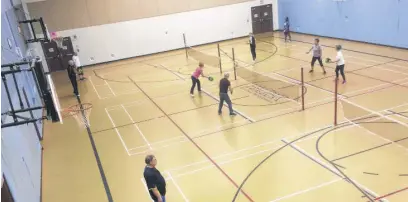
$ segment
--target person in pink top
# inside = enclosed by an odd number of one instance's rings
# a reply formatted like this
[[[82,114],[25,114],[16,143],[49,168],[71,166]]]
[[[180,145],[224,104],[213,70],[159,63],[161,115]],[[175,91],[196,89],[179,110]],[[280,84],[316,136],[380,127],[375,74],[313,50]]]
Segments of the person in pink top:
[[[197,68],[193,73],[191,77],[192,81],[192,86],[190,92],[190,94],[193,98],[194,94],[194,91],[196,84],[198,88],[198,92],[201,92],[201,86],[199,78],[201,74],[201,76],[205,77],[205,76],[203,72],[204,65],[201,61],[198,68],[197,66]]]

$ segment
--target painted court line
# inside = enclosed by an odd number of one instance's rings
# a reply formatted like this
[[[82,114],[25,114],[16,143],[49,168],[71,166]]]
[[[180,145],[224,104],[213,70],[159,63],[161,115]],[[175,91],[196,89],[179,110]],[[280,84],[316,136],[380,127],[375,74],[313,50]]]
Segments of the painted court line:
[[[408,127],[408,124],[395,119],[391,118],[387,116],[385,116],[380,113],[369,109],[358,104],[352,102],[346,99],[339,98],[339,99],[344,101],[350,104],[360,108],[371,113],[384,118],[389,120],[390,121],[398,123],[406,127]]]
[[[235,112],[251,122],[256,122],[256,120],[245,114],[236,109],[233,109],[234,111]],[[220,102],[219,98],[217,98],[208,92],[204,89],[202,87],[202,91],[210,97],[218,101],[219,102]],[[223,103],[225,104],[223,105],[228,107],[229,106],[225,103]]]
[[[150,145],[162,144],[161,143],[169,142],[179,139],[187,140],[185,136],[176,136],[176,137],[165,139],[160,141],[152,142],[151,141]],[[141,148],[149,147],[147,146],[149,145],[144,145],[142,146],[134,147],[129,149],[129,151],[134,150]]]
[[[278,139],[276,139],[274,140],[260,144],[245,148],[231,152],[216,156],[212,159],[220,159],[220,158],[229,156],[235,154],[245,151],[247,151],[264,146],[280,142],[280,140]],[[208,162],[207,160],[202,160],[204,161],[200,161],[185,165],[170,169],[168,170],[173,171],[179,170],[181,169],[192,166]],[[305,132],[300,135],[298,134],[287,137],[285,138],[295,138],[300,137],[306,134],[308,134],[314,131],[320,130],[326,128],[330,129],[328,128],[333,125],[332,124],[328,125],[327,125],[320,128],[310,130],[310,131]]]
[[[281,147],[279,144],[279,146],[259,151],[246,155],[235,158],[230,159],[226,161],[220,162],[217,164],[221,166],[222,165],[228,164],[235,161],[244,159],[261,154],[265,153],[266,152],[270,152]],[[175,176],[173,176],[177,178],[182,176],[189,175],[209,169],[215,167],[214,165],[210,165],[201,168],[192,170],[184,173],[179,174]]]
[[[346,55],[345,56],[347,61],[347,58],[352,58],[368,61],[378,63],[374,65],[376,65],[381,64],[386,62],[375,61],[375,60],[368,59],[361,57],[356,57],[348,54]],[[408,75],[407,73],[398,71],[397,70],[393,70],[386,68],[378,66],[376,66],[372,68],[376,68],[381,69],[383,70],[401,74]],[[353,61],[349,61],[349,63],[352,63],[368,67],[369,66],[373,66],[368,64]],[[403,66],[393,64],[387,63],[388,64],[384,64],[384,66],[388,65],[393,66],[404,68],[408,68]],[[291,49],[291,50],[300,52],[301,50],[297,48],[293,49]],[[292,53],[290,56],[294,56]],[[294,55],[298,55],[300,54],[296,54]],[[306,46],[301,46],[304,47]],[[390,62],[392,61],[387,61]]]
[[[400,83],[398,82],[401,82],[407,80],[408,78],[402,78],[404,79],[400,79],[392,81],[391,81],[392,83],[386,83],[373,86],[361,89],[346,93],[344,95],[350,96],[355,93],[369,90],[376,90],[374,89],[379,88],[385,86],[395,86],[395,84],[391,84],[394,83],[398,83],[400,84],[398,85],[403,85],[407,83],[408,83],[408,82]]]
[[[173,183],[178,191],[182,196],[184,201],[186,202],[190,202],[189,201],[186,196],[183,192],[182,190],[176,181],[172,176],[170,172],[167,171],[166,173],[167,173],[169,178]]]
[[[109,118],[113,126],[114,127],[117,134],[120,140],[128,155],[130,156],[129,150],[128,149],[121,135],[120,134],[120,133],[116,127],[116,126],[108,111],[107,111],[105,107],[105,111]]]
[[[89,76],[88,79],[90,82],[93,88],[99,99],[101,99],[101,97],[98,92],[93,82],[92,81],[91,76]]]
[[[307,189],[302,190],[288,195],[275,199],[269,202],[277,202],[283,200],[299,195],[309,192],[314,190],[319,189],[323,187],[328,186],[337,182],[339,182],[343,180],[344,179],[340,179],[342,178],[334,180],[312,187],[311,187]]]
[[[148,188],[146,184],[147,184],[143,177],[142,176],[141,181],[144,187],[146,192],[147,192],[147,194],[149,197],[150,199],[150,194]],[[153,200],[150,201],[155,202]]]
[[[344,177],[337,169],[333,169],[333,166],[329,166],[328,164],[323,162],[319,159],[309,154],[305,151],[299,147],[294,143],[290,144],[291,147],[299,152],[309,158],[315,162],[338,176],[343,177]],[[361,189],[373,196],[376,197],[377,197],[380,195],[369,189],[365,186],[355,180],[354,180],[349,177],[349,179]],[[283,139],[281,140],[287,144],[289,143],[287,140]],[[346,180],[347,181],[345,177],[344,180]],[[351,183],[350,181],[349,183]]]
[[[115,92],[113,90],[108,82],[102,77],[105,83],[108,87],[113,95],[116,96]]]
[[[345,119],[347,120],[339,123],[338,124],[338,125],[342,125],[350,121],[356,120],[360,120],[366,118],[370,121],[374,121],[382,119],[384,117],[379,116],[376,118],[368,118],[373,115],[371,114],[367,114],[369,115],[366,115],[354,118],[353,120]],[[313,138],[319,137],[320,134],[316,134],[318,135],[313,135],[309,137],[302,139],[296,142],[298,143],[310,140],[311,139],[315,139]],[[351,125],[340,128],[335,131],[339,131],[354,127],[354,126],[352,123]],[[391,109],[397,108],[398,107],[407,105],[408,104],[404,104],[396,106],[383,110],[385,112]],[[296,136],[298,137],[302,136],[301,134],[300,136]],[[287,138],[289,138],[288,136]]]
[[[239,111],[235,109],[234,110],[234,111],[243,117],[247,119],[251,122],[255,122],[255,120]],[[181,76],[181,75],[176,72],[174,72],[169,69],[163,65],[161,65],[161,66],[175,75],[180,78],[180,79],[185,80],[185,78]],[[218,101],[219,102],[220,100],[208,92],[203,88],[202,87],[202,91],[210,97]],[[225,102],[224,105],[224,106],[228,106]]]
[[[121,105],[123,109],[128,116],[131,121],[132,121],[133,125],[139,133],[149,148],[151,151],[152,149],[152,148],[149,142],[146,137],[145,137],[143,133],[137,125],[129,113],[123,105]]]

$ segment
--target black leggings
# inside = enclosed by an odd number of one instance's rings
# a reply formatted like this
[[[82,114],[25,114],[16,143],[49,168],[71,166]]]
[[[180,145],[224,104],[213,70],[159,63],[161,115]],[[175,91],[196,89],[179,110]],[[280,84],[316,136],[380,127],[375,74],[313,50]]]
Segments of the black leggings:
[[[321,67],[323,67],[323,63],[321,57],[313,57],[311,63],[311,65],[313,68],[316,61],[317,60],[318,60]]]
[[[289,37],[290,42],[291,40],[291,36],[290,31],[286,31],[288,32],[284,32],[285,38],[285,43],[287,41],[287,37]]]
[[[254,45],[250,45],[250,48],[253,60],[257,59],[256,58],[256,47]]]
[[[344,64],[342,65],[337,65],[336,68],[335,72],[336,74],[336,80],[339,76],[339,70],[341,74],[344,81],[346,80],[344,72]]]
[[[193,94],[194,93],[194,89],[197,83],[198,91],[201,91],[201,87],[200,80],[196,78],[193,76],[191,76],[192,82],[192,86],[190,92],[190,94]]]
[[[74,94],[77,95],[79,94],[78,89],[78,87],[76,77],[74,74],[73,76],[69,76],[69,78],[73,87]]]

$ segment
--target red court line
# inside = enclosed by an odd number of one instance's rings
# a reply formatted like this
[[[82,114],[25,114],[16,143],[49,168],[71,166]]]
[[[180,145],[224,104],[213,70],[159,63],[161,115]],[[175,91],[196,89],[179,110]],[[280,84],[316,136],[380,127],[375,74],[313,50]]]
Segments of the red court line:
[[[191,143],[195,145],[197,149],[198,149],[206,156],[208,160],[212,162],[212,163],[228,180],[237,188],[239,188],[239,185],[222,169],[206,152],[189,136],[187,134],[168,114],[166,114],[164,110],[141,88],[139,86],[136,82],[129,77],[128,77],[131,82],[139,89],[140,89],[143,94],[149,99],[150,99],[153,104],[155,104],[158,109],[162,111],[162,112],[178,129],[188,138]],[[254,202],[254,201],[246,192],[241,189],[241,192],[249,201]]]
[[[395,191],[379,197],[378,197],[373,200],[377,201],[389,196],[394,195],[403,191],[408,190],[408,187],[405,187],[405,188]]]

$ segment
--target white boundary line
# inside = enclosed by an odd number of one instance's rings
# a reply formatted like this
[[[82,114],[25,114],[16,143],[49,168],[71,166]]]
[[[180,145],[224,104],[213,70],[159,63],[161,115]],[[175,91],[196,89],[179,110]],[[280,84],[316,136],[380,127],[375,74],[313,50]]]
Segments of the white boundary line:
[[[239,114],[243,117],[247,119],[252,122],[256,122],[256,120],[245,114],[241,112],[235,108],[234,110],[233,108],[233,111]],[[204,89],[202,87],[202,91],[210,97],[218,101],[219,103],[220,101],[220,100],[208,92]],[[223,103],[225,104],[223,105],[228,107],[227,103]]]
[[[99,99],[102,99],[97,90],[93,82],[92,81],[91,76],[88,77],[88,78],[91,84]]]
[[[406,127],[408,127],[408,124],[392,118],[382,115],[382,114],[375,111],[369,109],[360,105],[347,100],[347,99],[338,98],[340,99],[341,102],[341,100],[346,102],[350,104],[360,108],[371,113],[379,116],[389,120],[393,122],[399,123],[400,124]]]
[[[321,184],[313,187],[310,187],[306,189],[290,194],[273,200],[269,202],[277,202],[283,200],[299,195],[309,192],[314,190],[319,189],[323,187],[328,186],[337,182],[339,182],[343,180],[344,179],[341,178],[337,179],[327,182]]]
[[[403,119],[408,119],[408,118],[399,114],[395,113],[394,115],[399,117]],[[388,112],[393,113],[391,111],[387,110]]]
[[[253,153],[238,157],[238,158],[229,159],[229,160],[223,162],[219,162],[218,165],[224,165],[238,160],[245,159],[252,156],[258,155],[263,153],[273,151],[271,150],[277,149],[281,147],[281,145],[279,145],[279,146],[271,148],[270,148]],[[192,174],[208,169],[215,167],[215,165],[210,165],[201,168],[189,171],[175,176],[176,178],[179,177]]]
[[[152,145],[158,144],[166,142],[170,142],[176,139],[184,139],[188,140],[187,139],[183,134],[182,136],[178,136],[171,138],[165,139],[160,141],[149,143]],[[148,145],[144,145],[142,146],[134,147],[129,149],[129,151],[136,150],[136,149],[148,147]]]
[[[309,154],[305,151],[296,145],[294,144],[290,144],[290,146],[299,151],[305,155],[306,155],[310,158],[317,162],[319,162],[319,164],[323,165],[328,169],[337,174],[340,176],[342,176],[342,174],[335,169],[331,168],[333,167],[329,165],[324,162],[323,162],[319,159]],[[378,194],[359,183],[357,181],[350,178],[349,179],[351,180],[358,186],[365,191],[377,197],[380,195]],[[281,139],[286,143],[288,143],[288,141],[284,139]]]
[[[380,66],[378,66],[371,67],[373,68],[384,69],[382,70],[398,73],[408,75],[407,73],[394,70],[382,67],[381,66],[385,66],[387,65],[392,66],[404,68],[408,68],[407,67],[393,64],[391,63],[384,64],[382,63],[386,63],[387,61],[386,61],[382,62],[362,57],[358,57],[351,55],[348,54],[347,53],[346,58],[354,58],[359,60],[363,60],[372,62],[376,63],[378,63],[373,65],[378,65]],[[369,64],[352,61],[349,61],[349,63],[352,63],[364,66],[373,66]],[[301,52],[301,50],[297,48],[295,48],[283,47],[286,48],[290,49],[293,51],[297,51]],[[302,45],[298,47],[307,47]],[[299,55],[297,54],[291,54],[291,56],[295,55]],[[388,62],[392,62],[390,61],[388,61]],[[383,65],[380,65],[378,64],[381,64]]]
[[[408,77],[406,78],[400,79],[393,81],[391,81],[393,83],[385,83],[379,85],[373,86],[366,88],[360,89],[353,91],[345,93],[344,95],[349,96],[350,96],[355,93],[365,91],[367,91],[371,89],[381,88],[383,86],[396,86],[395,84],[391,84],[394,83],[398,83],[398,85],[403,85],[407,83],[408,83],[408,82],[400,83],[398,82],[404,81],[408,79]]]
[[[107,111],[105,107],[105,112],[106,112],[113,126],[114,127],[117,134],[120,140],[126,151],[129,156],[131,156],[131,154],[130,154],[128,149],[121,135],[120,134],[120,133],[116,127],[116,126],[108,111]]]
[[[375,136],[376,136],[381,139],[387,142],[390,142],[396,146],[401,148],[407,152],[408,152],[408,148],[405,147],[393,141],[383,137],[380,135],[376,134],[376,133],[369,130],[359,124],[357,124],[350,120],[345,117],[343,118],[347,120],[347,121],[353,125],[358,127],[358,128],[362,129]],[[396,108],[407,105],[408,104],[403,104],[401,105],[395,106],[391,108],[383,110],[384,111],[382,112],[387,111],[390,109]],[[387,116],[385,116],[380,113],[377,113],[382,115],[375,119],[370,120],[372,121],[380,119],[383,119]]]
[[[148,146],[151,151],[152,149],[151,145],[147,139],[144,135],[143,133],[137,125],[129,113],[123,105],[122,106],[121,104],[122,108],[128,116],[130,120],[131,120],[133,124],[132,124],[137,130],[145,142]]]
[[[114,92],[109,83],[105,80],[104,81],[110,90],[113,95],[116,96],[115,92]],[[102,78],[103,78],[103,77],[102,76]]]
[[[387,142],[389,142],[395,145],[396,146],[401,148],[407,152],[408,152],[408,148],[406,148],[403,146],[395,142],[381,136],[373,132],[368,129],[367,129],[359,124],[357,124],[350,120],[346,118],[345,119],[353,125],[368,132],[368,133],[381,139]],[[382,118],[381,116],[380,118]]]
[[[185,202],[189,202],[189,201],[186,196],[183,192],[181,188],[176,181],[172,176],[170,172],[166,171],[166,174],[167,172],[169,178],[173,183],[178,191],[182,196]]]
[[[150,199],[150,194],[148,188],[146,184],[146,182],[142,176],[141,181],[142,183],[145,188],[146,191]],[[150,201],[155,202],[153,200]]]
[[[256,122],[255,120],[239,111],[235,109],[234,110],[234,111],[252,122]],[[183,80],[185,80],[185,78],[180,75],[176,72],[174,72],[163,65],[159,65],[161,66],[170,72],[174,74],[178,77]],[[202,91],[209,96],[214,99],[218,101],[219,102],[220,100],[208,92],[203,88],[202,87]],[[225,104],[224,102],[224,106],[227,106],[226,102]]]

